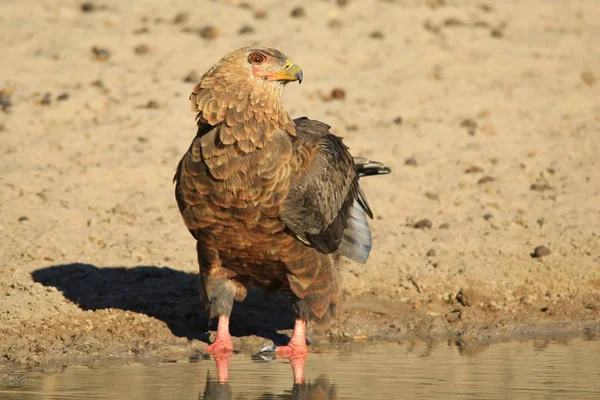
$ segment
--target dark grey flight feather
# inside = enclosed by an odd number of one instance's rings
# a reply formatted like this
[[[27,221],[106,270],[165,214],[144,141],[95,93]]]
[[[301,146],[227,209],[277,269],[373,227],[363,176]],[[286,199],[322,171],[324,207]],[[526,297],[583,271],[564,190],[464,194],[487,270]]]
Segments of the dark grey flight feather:
[[[391,171],[383,164],[360,157],[353,158],[340,138],[329,132],[329,126],[323,123],[305,118],[295,119],[296,127],[296,146],[305,150],[313,156],[307,156],[306,171],[291,182],[290,191],[280,213],[281,218],[291,231],[303,242],[323,253],[335,253],[358,262],[363,263],[367,261],[371,247],[371,234],[366,217],[374,217],[364,194],[359,185],[359,177],[374,175],[386,174]]]

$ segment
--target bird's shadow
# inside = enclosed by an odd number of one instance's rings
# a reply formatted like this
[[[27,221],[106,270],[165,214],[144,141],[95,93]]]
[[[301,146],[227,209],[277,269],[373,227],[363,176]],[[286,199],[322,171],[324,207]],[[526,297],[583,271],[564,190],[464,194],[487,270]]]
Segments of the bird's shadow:
[[[95,310],[113,308],[142,313],[165,322],[173,334],[179,337],[208,341],[208,330],[216,327],[215,321],[209,321],[207,312],[198,295],[199,276],[167,267],[148,266],[126,267],[97,267],[93,265],[79,263],[42,267],[32,273],[33,280],[45,286],[52,286],[61,291],[65,297],[84,310]],[[277,330],[292,328],[294,319],[291,311],[291,300],[284,294],[267,296],[256,290],[249,290],[247,298],[244,302],[235,304],[231,317],[231,333],[235,336],[257,335],[272,340],[277,344],[286,343],[287,336],[278,334]]]

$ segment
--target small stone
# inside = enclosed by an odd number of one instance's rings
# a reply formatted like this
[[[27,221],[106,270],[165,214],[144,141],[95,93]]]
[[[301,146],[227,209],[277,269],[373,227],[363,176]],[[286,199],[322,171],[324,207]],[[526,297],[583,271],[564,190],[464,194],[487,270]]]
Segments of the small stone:
[[[530,190],[537,191],[541,191],[552,190],[553,188],[549,185],[546,183],[535,183],[530,185]]]
[[[403,118],[401,116],[397,116],[399,117],[394,118],[393,122],[397,125],[401,125],[403,122]]]
[[[381,31],[377,30],[372,32],[369,35],[371,38],[380,40],[384,39],[384,35]]]
[[[537,246],[531,254],[531,257],[534,258],[540,258],[544,256],[546,256],[550,254],[550,250],[547,247],[543,246]]]
[[[152,109],[156,109],[160,108],[160,107],[159,103],[155,100],[149,100],[145,107],[145,108]]]
[[[589,71],[585,71],[581,73],[580,77],[583,82],[584,83],[588,86],[590,87],[594,86],[598,79],[593,72]]]
[[[110,52],[108,49],[101,47],[97,46],[93,46],[91,50],[94,56],[97,61],[103,61],[101,62],[107,61],[110,57]]]
[[[299,6],[300,7],[294,7],[296,8],[292,9],[291,14],[290,12],[291,17],[296,18],[303,18],[306,14],[304,8]]]
[[[495,28],[490,31],[490,36],[496,38],[502,38],[503,36],[503,30],[499,28]]]
[[[349,2],[349,0],[337,0],[336,2],[338,6],[343,7],[347,6]]]
[[[254,11],[254,18],[257,19],[266,19],[268,15],[267,11],[263,9],[259,9]]]
[[[64,101],[68,99],[69,99],[70,96],[68,92],[63,92],[57,96],[57,101]]]
[[[176,14],[172,21],[173,24],[182,24],[186,23],[189,19],[189,14],[186,12],[180,12]]]
[[[441,224],[440,224],[438,228],[441,229],[449,229],[450,226],[449,223],[443,223]]]
[[[338,29],[342,27],[342,25],[343,25],[341,20],[337,18],[331,18],[328,23],[328,27],[332,29]]]
[[[485,176],[478,180],[478,184],[483,185],[481,184],[486,184],[495,180],[493,177],[487,176]]]
[[[48,91],[47,94],[46,92],[40,101],[40,104],[46,106],[50,105],[51,103],[51,95]]]
[[[433,192],[427,191],[425,194],[426,197],[431,200],[439,200],[439,196],[438,194]]]
[[[418,165],[416,158],[414,156],[406,159],[404,163],[405,165],[416,166]]]
[[[469,135],[473,136],[476,132],[477,127],[477,123],[473,120],[468,118],[461,121],[460,126],[466,129]]]
[[[540,228],[543,227],[543,226],[545,222],[543,218],[538,218],[540,219],[536,219],[538,220],[536,221]]]
[[[462,288],[456,295],[456,300],[464,307],[472,306],[468,298],[462,291]]]
[[[452,27],[463,26],[466,24],[461,20],[460,19],[453,17],[449,17],[451,18],[448,18],[443,21],[443,25],[447,27]]]
[[[493,215],[491,213],[487,213],[483,215],[483,219],[487,221],[488,221],[493,218]]]
[[[547,306],[545,306],[541,308],[540,309],[541,312],[545,312],[549,311],[549,307]]]
[[[421,302],[417,300],[418,301],[416,301],[412,304],[412,308],[415,309],[419,309],[422,305],[422,303]]]
[[[426,256],[428,257],[432,257],[436,256],[436,251],[433,249],[431,249],[427,251]]]
[[[428,219],[422,219],[415,223],[414,226],[415,229],[431,229],[432,227],[432,222]]]
[[[96,8],[93,2],[89,1],[81,3],[80,7],[81,11],[85,13],[92,12],[96,10]]]
[[[211,25],[209,25],[204,27],[199,31],[200,36],[205,39],[210,40],[216,39],[219,35],[220,31],[219,33],[219,29]]]
[[[251,26],[247,25],[243,25],[238,31],[239,34],[242,35],[250,34],[255,32],[255,29]]]
[[[196,83],[198,82],[200,77],[198,73],[195,71],[191,71],[183,78],[184,82],[189,83]]]
[[[139,44],[141,45],[137,45],[134,49],[134,52],[138,55],[144,55],[149,53],[150,51],[150,47],[146,44]]]
[[[11,91],[7,89],[4,89],[0,90],[0,107],[2,111],[7,112],[9,108],[13,105],[11,97],[12,97],[12,91]]]
[[[21,216],[18,218],[18,222],[25,222],[29,221],[29,218],[26,216]]]
[[[106,88],[102,80],[98,79],[96,79],[90,83],[90,85],[97,88],[104,89]]]
[[[443,0],[427,0],[427,5],[432,8],[436,8],[441,6],[445,3],[444,2]]]
[[[344,89],[339,88],[336,88],[332,89],[330,96],[331,99],[340,100],[344,100],[346,96],[346,93]]]
[[[478,166],[473,166],[475,165],[468,167],[465,171],[465,173],[479,173],[483,172],[483,168],[482,168]]]

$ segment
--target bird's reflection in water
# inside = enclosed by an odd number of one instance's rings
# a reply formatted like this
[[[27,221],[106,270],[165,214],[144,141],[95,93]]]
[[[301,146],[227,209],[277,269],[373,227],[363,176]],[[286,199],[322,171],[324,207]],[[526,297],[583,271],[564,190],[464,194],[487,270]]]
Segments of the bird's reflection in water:
[[[336,386],[324,375],[319,376],[316,380],[306,383],[304,375],[304,369],[306,357],[296,359],[289,359],[293,375],[293,384],[292,389],[281,394],[275,394],[268,392],[264,393],[255,399],[264,400],[274,400],[278,399],[293,400],[332,400],[337,399],[337,393]],[[229,377],[228,367],[232,354],[230,353],[214,357],[217,368],[217,378],[211,377],[208,371],[204,391],[199,394],[198,400],[223,400],[238,399],[234,395],[232,388],[228,381]]]

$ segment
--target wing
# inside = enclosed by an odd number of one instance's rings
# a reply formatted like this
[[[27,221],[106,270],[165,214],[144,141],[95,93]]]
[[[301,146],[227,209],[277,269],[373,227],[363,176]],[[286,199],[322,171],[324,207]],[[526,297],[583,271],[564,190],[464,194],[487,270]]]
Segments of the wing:
[[[372,213],[359,186],[359,175],[352,156],[340,138],[329,132],[329,126],[323,123],[305,118],[301,118],[294,121],[296,125],[295,154],[300,159],[300,168],[292,179],[289,192],[280,210],[280,217],[292,233],[306,244],[323,253],[336,253],[361,263],[366,262],[371,248],[371,234],[367,221],[367,215],[372,217]]]

